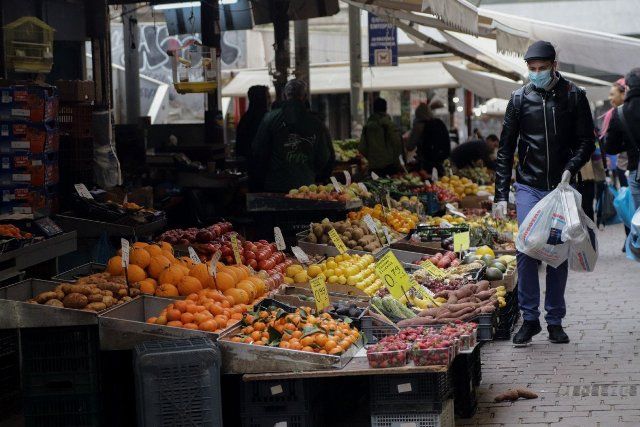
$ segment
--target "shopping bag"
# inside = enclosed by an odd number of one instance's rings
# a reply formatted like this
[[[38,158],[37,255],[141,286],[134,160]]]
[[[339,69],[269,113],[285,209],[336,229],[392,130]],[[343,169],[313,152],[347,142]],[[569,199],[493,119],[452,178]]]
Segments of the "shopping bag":
[[[597,202],[596,207],[598,225],[613,225],[622,222],[618,216],[614,204],[614,200],[617,194],[615,187],[611,184],[608,184],[605,188]]]
[[[630,228],[630,223],[635,211],[634,201],[630,189],[627,187],[621,187],[614,199],[614,206],[618,216],[627,228]]]
[[[574,271],[581,272],[591,272],[595,267],[598,257],[598,246],[596,234],[597,225],[581,211],[580,217],[583,233],[575,239],[570,241],[569,256],[569,268]]]
[[[640,208],[638,208],[634,214],[631,220],[630,225],[630,232],[627,238],[626,243],[626,254],[627,258],[635,261],[640,263]]]

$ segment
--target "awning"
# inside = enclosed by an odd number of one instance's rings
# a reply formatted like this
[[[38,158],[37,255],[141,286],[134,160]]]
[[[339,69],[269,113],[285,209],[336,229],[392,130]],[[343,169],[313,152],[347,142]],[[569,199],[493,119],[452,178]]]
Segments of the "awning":
[[[400,90],[421,90],[435,88],[459,87],[458,83],[444,68],[442,63],[436,60],[405,63],[401,63],[397,66],[391,67],[363,67],[363,91]],[[311,94],[325,94],[346,93],[350,92],[350,73],[348,65],[338,65],[334,66],[312,66],[310,70],[310,82]],[[233,78],[222,90],[222,96],[229,97],[245,97],[250,86],[257,85],[267,85],[273,91],[271,79],[266,69],[259,70],[243,70],[236,74]]]

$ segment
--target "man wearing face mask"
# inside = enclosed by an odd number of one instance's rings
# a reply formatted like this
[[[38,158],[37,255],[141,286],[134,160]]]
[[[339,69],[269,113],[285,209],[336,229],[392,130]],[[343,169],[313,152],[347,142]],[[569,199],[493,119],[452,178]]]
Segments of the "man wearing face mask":
[[[534,205],[557,186],[566,173],[574,177],[590,157],[595,148],[593,120],[585,92],[563,77],[557,70],[556,52],[552,44],[543,40],[531,44],[524,57],[529,71],[529,83],[513,92],[506,111],[497,156],[495,195],[493,214],[497,217],[505,217],[515,153],[517,149],[518,163],[516,170],[515,195],[518,221],[520,225]],[[538,261],[522,253],[517,253],[518,277],[518,298],[524,321],[522,326],[513,339],[515,346],[528,345],[533,336],[541,332],[539,317],[540,288],[538,277]],[[554,343],[569,343],[569,338],[561,326],[566,310],[564,295],[569,265],[565,262],[557,268],[547,266],[546,275],[545,317],[550,341]]]

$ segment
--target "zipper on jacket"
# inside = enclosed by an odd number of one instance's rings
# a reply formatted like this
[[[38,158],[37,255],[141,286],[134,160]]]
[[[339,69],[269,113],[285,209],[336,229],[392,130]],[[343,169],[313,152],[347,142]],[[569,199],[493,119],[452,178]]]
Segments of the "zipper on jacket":
[[[556,106],[552,107],[552,111],[554,127],[554,134],[557,135],[556,118],[555,111],[555,107]]]
[[[547,190],[550,190],[549,179],[549,152],[548,131],[547,127],[546,104],[546,99],[543,95],[542,102],[543,100],[543,110],[544,124],[545,132],[546,154],[546,172]]]

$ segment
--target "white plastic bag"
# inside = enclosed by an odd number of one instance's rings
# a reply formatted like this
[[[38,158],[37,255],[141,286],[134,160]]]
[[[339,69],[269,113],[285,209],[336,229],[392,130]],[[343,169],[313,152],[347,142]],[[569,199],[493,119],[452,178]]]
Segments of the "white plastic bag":
[[[580,216],[583,232],[580,237],[570,242],[569,259],[569,268],[574,271],[581,272],[591,272],[595,267],[598,256],[598,246],[596,234],[597,227],[592,220],[585,215],[584,212],[580,211]]]

